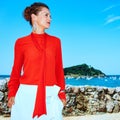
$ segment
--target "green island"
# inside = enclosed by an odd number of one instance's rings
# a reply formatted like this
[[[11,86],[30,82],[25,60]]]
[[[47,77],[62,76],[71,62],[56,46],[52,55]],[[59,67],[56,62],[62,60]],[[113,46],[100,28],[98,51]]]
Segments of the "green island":
[[[82,77],[105,77],[106,76],[105,73],[104,73],[101,71],[97,69],[96,69],[93,67],[89,65],[85,64],[81,64],[81,65],[72,66],[70,67],[64,68],[64,73],[65,77],[75,77],[73,78]]]

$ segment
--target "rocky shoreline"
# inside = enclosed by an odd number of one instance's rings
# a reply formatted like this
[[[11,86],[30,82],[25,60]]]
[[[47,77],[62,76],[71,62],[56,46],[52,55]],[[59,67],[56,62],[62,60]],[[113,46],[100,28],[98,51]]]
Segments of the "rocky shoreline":
[[[98,114],[105,113],[116,113],[120,112],[120,88],[107,88],[103,87],[85,86],[76,87],[70,86],[66,86],[66,87],[67,105],[63,108],[63,112],[62,112],[64,117],[69,116],[78,116]],[[10,110],[7,106],[7,100],[8,102],[7,95],[8,90],[7,87],[7,83],[8,79],[4,80],[0,80],[0,115],[3,116],[3,115],[7,117],[10,116]]]
[[[10,110],[7,106],[7,100],[8,102],[7,94],[8,92],[7,83],[9,79],[5,78],[7,79],[0,80],[0,115],[3,115],[7,117],[8,116],[10,116]]]
[[[67,105],[64,107],[63,111],[63,115],[66,116],[78,116],[91,114],[90,115],[96,114],[107,113],[115,113],[120,112],[120,89],[119,87],[115,88],[96,87],[88,86],[74,87],[68,86],[66,88],[67,101]]]

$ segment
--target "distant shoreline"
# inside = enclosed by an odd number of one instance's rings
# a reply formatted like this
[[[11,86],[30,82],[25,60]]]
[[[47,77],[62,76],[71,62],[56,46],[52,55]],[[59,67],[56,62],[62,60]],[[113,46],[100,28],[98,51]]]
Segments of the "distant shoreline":
[[[75,77],[71,76],[65,76],[66,87],[67,86],[75,86],[73,87],[78,86],[89,86],[102,87],[115,88],[120,86],[120,75],[107,75],[104,77],[99,77],[101,76],[97,77],[94,77],[90,76],[92,77],[86,76]],[[10,79],[10,75],[0,75],[0,81],[5,81],[3,80],[8,81]]]

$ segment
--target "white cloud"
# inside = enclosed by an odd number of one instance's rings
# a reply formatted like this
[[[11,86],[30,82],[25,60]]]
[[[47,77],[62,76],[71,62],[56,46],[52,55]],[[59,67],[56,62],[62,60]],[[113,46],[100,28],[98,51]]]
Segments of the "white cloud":
[[[106,17],[105,20],[104,25],[106,25],[111,24],[116,22],[118,24],[114,24],[115,26],[114,27],[118,29],[120,29],[120,25],[119,27],[120,23],[120,13],[119,12],[120,8],[120,4],[115,4],[117,5],[112,5],[108,7],[107,7],[101,12],[104,13]]]
[[[120,5],[120,4],[116,4],[118,5],[112,5],[104,9],[102,12],[105,12],[113,8],[119,7]]]
[[[105,12],[117,6],[113,5],[111,6],[110,6],[104,9],[102,12]]]
[[[107,21],[105,23],[106,26],[107,24],[112,23],[116,21],[120,20],[120,16],[115,16],[113,17],[109,17],[109,19],[107,19]]]

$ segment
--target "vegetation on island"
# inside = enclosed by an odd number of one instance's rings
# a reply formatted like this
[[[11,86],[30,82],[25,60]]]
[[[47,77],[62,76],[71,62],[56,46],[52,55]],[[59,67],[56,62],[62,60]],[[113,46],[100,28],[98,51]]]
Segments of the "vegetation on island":
[[[91,77],[102,77],[106,76],[105,73],[104,73],[101,71],[97,69],[93,68],[93,67],[86,64],[80,64],[82,65],[78,65],[70,67],[64,68],[64,74],[65,76],[78,77],[84,76]]]

